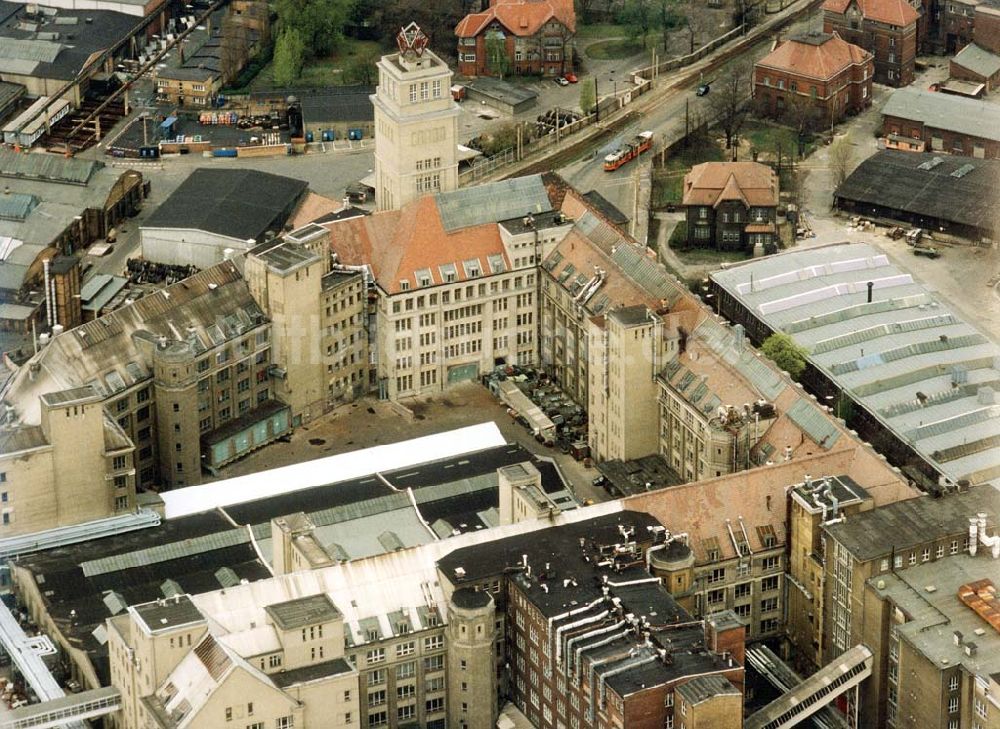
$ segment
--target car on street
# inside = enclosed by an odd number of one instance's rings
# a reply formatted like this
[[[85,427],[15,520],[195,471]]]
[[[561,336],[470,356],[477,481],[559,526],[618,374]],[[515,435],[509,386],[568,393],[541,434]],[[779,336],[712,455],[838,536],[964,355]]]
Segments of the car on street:
[[[701,97],[706,96],[710,91],[710,84],[702,84],[698,86],[696,92],[696,96]]]
[[[554,78],[555,83],[556,83],[561,86],[568,86],[570,82],[564,77],[558,77]]]
[[[577,83],[579,80],[575,73],[569,72],[564,74],[563,78],[569,83]]]

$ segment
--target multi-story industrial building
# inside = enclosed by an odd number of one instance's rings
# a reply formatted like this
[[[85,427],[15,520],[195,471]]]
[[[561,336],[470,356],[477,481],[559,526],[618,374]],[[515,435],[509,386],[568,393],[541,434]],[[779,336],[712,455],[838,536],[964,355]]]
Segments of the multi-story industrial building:
[[[891,504],[824,525],[819,551],[815,558],[821,566],[822,580],[814,589],[822,591],[822,636],[819,648],[820,664],[827,662],[862,641],[874,652],[876,669],[862,688],[860,712],[878,726],[884,726],[905,704],[916,700],[916,696],[900,695],[900,673],[909,672],[909,666],[898,665],[899,657],[890,643],[900,638],[892,618],[886,623],[885,595],[891,593],[899,604],[899,590],[914,591],[913,600],[937,603],[941,599],[934,594],[939,587],[953,600],[958,584],[996,574],[997,563],[980,555],[975,562],[986,564],[974,574],[951,569],[954,557],[968,551],[981,534],[989,547],[980,549],[985,553],[999,542],[987,533],[988,527],[995,534],[1000,512],[1000,494],[991,486],[981,486],[935,499],[924,497]],[[915,569],[934,572],[942,584],[929,583],[907,573]],[[912,607],[902,607],[906,621],[926,618],[926,613],[911,612]],[[933,630],[950,642],[953,630]],[[980,634],[968,629],[965,640],[975,642]],[[946,712],[938,708],[943,720],[932,725],[947,727]],[[914,713],[919,704],[913,703],[904,713],[924,717]],[[911,718],[894,726],[916,726]],[[916,591],[904,586],[910,583],[920,585]],[[975,530],[970,530],[970,518],[977,524]],[[978,515],[986,522],[980,529]],[[953,583],[960,575],[969,577]],[[934,661],[938,667],[950,665]]]
[[[498,657],[506,656],[492,592],[451,585],[440,577],[435,561],[450,550],[447,541],[430,541],[422,548],[383,553],[345,565],[342,550],[323,542],[330,524],[318,525],[304,513],[272,518],[270,537],[274,577],[191,596],[179,593],[129,608],[109,620],[106,629],[111,682],[123,695],[123,710],[115,716],[115,727],[177,726],[214,727],[225,721],[264,722],[267,727],[361,727],[449,726],[485,729],[494,726],[498,710]],[[518,509],[519,491],[542,488],[543,478],[530,462],[502,467],[498,497],[514,501],[500,510],[515,515],[514,533],[535,532],[547,524]],[[490,543],[489,531],[474,531],[455,539],[460,543]]]
[[[536,364],[539,326],[537,263],[571,228],[574,222],[554,209],[540,175],[418,198],[399,211],[390,211],[323,224],[330,232],[330,249],[340,265],[371,267],[377,304],[375,322],[371,328],[372,359],[376,363],[379,395],[392,398],[439,391],[451,383],[475,378],[499,364]]]
[[[678,475],[688,481],[717,477],[756,466],[774,452],[773,446],[763,451],[757,448],[778,414],[772,401],[789,387],[775,371],[748,348],[741,328],[734,329],[731,337],[711,318],[705,317],[685,339],[683,349],[665,363],[657,375],[659,408],[658,452]]]
[[[349,269],[336,264],[329,251],[329,231],[318,225],[310,224],[252,249],[247,255],[245,270],[248,285],[256,300],[272,321],[272,352],[275,395],[291,407],[294,426],[307,421],[339,404],[351,401],[369,390],[368,341],[369,337],[367,276],[362,268]]]
[[[350,727],[358,725],[358,672],[344,658],[344,617],[325,594],[283,600],[263,607],[258,635],[239,644],[246,656],[240,654],[229,641],[212,633],[207,620],[188,595],[178,594],[172,597],[134,606],[106,623],[112,683],[121,693],[122,709],[111,717],[110,725],[116,729],[138,729],[146,727],[208,729],[230,725],[287,729],[294,727]]]
[[[1000,582],[996,520],[989,525],[993,534],[985,537],[991,546],[980,545],[957,554],[940,557],[911,567],[870,579],[864,584],[866,612],[863,640],[881,660],[878,687],[878,714],[870,717],[891,729],[910,727],[997,729],[1000,725],[1000,625],[997,587]],[[875,688],[869,678],[869,693]]]
[[[16,409],[7,409],[5,422],[0,427],[0,538],[60,527],[131,511],[136,507],[135,448],[119,424],[106,413],[102,397],[92,385],[46,392],[39,397],[38,424],[28,425],[17,422]]]
[[[129,488],[158,489],[200,483],[203,467],[218,467],[286,433],[290,426],[289,407],[274,400],[271,380],[270,325],[233,262],[226,262],[129,304],[105,316],[55,336],[13,376],[2,397],[21,429],[38,427],[44,406],[38,397],[68,389],[90,387],[97,394],[106,414],[134,450],[135,483]],[[97,470],[86,472],[87,477],[104,478]],[[45,527],[22,524],[29,531]],[[68,445],[76,458],[81,449]]]
[[[583,522],[510,537],[453,551],[438,562],[442,581],[457,593],[474,589],[473,595],[493,596],[503,623],[503,674],[510,698],[535,726],[597,727],[602,726],[652,727],[681,726],[688,718],[675,713],[675,693],[694,678],[720,677],[740,695],[743,683],[744,627],[732,614],[724,612],[696,621],[649,572],[649,560],[671,546],[670,534],[654,518],[637,512],[624,512]],[[690,708],[702,715],[725,707],[717,727],[741,727],[742,704],[728,687],[711,697],[715,707]],[[488,649],[479,660],[491,658]]]

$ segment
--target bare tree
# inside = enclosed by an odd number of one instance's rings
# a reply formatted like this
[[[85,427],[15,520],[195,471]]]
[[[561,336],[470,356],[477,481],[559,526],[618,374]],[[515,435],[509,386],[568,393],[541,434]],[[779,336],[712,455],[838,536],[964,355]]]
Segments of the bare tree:
[[[834,141],[829,150],[829,164],[835,189],[840,187],[846,180],[853,169],[855,152],[851,144],[846,137],[842,137]]]
[[[250,41],[247,27],[230,11],[224,16],[221,26],[220,49],[220,70],[225,83],[232,83],[249,60]]]
[[[726,149],[732,149],[734,153],[741,129],[748,113],[750,88],[750,67],[744,63],[735,65],[722,75],[712,86],[712,90],[708,98],[710,115],[724,132]]]

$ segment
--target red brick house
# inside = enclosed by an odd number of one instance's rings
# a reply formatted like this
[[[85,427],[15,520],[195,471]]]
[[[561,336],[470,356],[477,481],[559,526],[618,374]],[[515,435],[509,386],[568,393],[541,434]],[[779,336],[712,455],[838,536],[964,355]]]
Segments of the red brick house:
[[[828,125],[839,121],[849,114],[857,113],[871,105],[874,61],[871,53],[842,39],[836,32],[831,34],[813,32],[778,42],[770,53],[755,64],[753,95],[758,104],[772,116],[781,116],[785,109],[797,99],[816,107],[818,118]]]
[[[537,74],[555,77],[572,70],[575,12],[572,0],[491,0],[491,5],[486,11],[467,15],[456,27],[458,66],[458,74],[466,76],[496,76],[505,73],[520,75]],[[490,56],[496,48],[503,49],[505,70]]]
[[[831,33],[835,31],[845,40],[871,52],[874,57],[874,77],[876,82],[896,86],[905,86],[913,81],[918,37],[918,23],[922,14],[905,0],[825,0],[823,5],[824,19],[824,32]]]
[[[686,209],[687,233],[689,246],[716,248],[720,250],[747,250],[759,245],[767,247],[776,243],[776,212],[779,199],[779,184],[777,174],[767,165],[754,162],[708,162],[694,166],[684,178],[682,203]]]
[[[973,19],[972,42],[965,45],[950,61],[950,77],[957,79],[983,85],[987,93],[1000,89],[1000,9],[982,4],[975,8]]]

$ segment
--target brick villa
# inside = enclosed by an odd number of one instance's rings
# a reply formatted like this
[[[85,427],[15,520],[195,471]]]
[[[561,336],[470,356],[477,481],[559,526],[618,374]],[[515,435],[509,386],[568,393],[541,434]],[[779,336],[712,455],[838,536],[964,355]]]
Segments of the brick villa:
[[[857,113],[871,105],[874,62],[872,54],[853,44],[845,41],[835,32],[831,34],[813,32],[777,42],[774,49],[754,66],[754,98],[771,116],[780,116],[788,106],[799,101],[815,107],[818,119],[827,124],[839,121],[849,114]]]
[[[573,0],[491,0],[490,6],[485,12],[469,13],[456,27],[455,32],[458,39],[458,74],[466,76],[489,76],[502,75],[489,58],[487,38],[502,39],[508,73],[520,75],[537,74],[554,77],[572,70],[573,44],[576,22]]]

